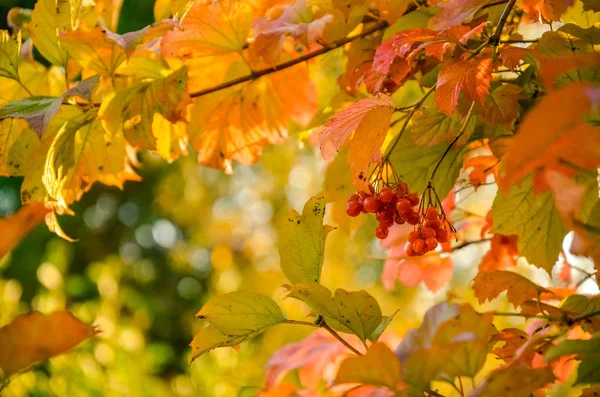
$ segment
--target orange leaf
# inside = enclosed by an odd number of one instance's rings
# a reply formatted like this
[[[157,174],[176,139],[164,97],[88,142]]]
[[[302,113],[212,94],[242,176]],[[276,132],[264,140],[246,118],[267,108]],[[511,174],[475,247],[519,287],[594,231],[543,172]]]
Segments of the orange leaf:
[[[506,190],[514,183],[533,171],[542,170],[546,168],[564,169],[565,166],[560,164],[562,158],[582,168],[595,168],[600,161],[600,133],[598,129],[582,122],[583,118],[591,110],[593,103],[597,103],[600,96],[600,89],[585,83],[572,83],[560,89],[551,92],[535,107],[526,115],[505,156],[505,165],[504,174],[500,181],[500,186]]]
[[[519,253],[517,246],[517,235],[504,236],[506,235],[495,234],[492,238],[490,250],[484,256],[479,266],[479,271],[482,272],[493,270],[504,270],[516,266],[516,257],[518,257]]]
[[[36,226],[43,220],[48,212],[43,203],[32,203],[22,207],[14,214],[6,218],[0,219],[0,230],[2,230],[2,238],[0,238],[0,258],[7,254],[15,246]]]
[[[528,279],[516,273],[510,271],[494,270],[490,271],[479,272],[474,280],[473,287],[475,294],[481,304],[498,296],[504,291],[508,291],[507,297],[510,302],[517,307],[521,305],[528,300],[536,298],[542,293],[551,291],[534,283]]]
[[[307,126],[316,112],[317,102],[315,87],[311,82],[305,65],[298,65],[264,77],[240,89],[235,87],[198,98],[192,109],[192,118],[188,126],[189,141],[197,151],[199,164],[215,168],[222,168],[231,173],[233,160],[245,165],[255,164],[261,154],[262,148],[269,143],[280,143],[287,138],[288,124],[290,119],[303,126]]]
[[[486,58],[481,60],[463,60],[446,63],[439,73],[437,83],[437,87],[435,95],[435,102],[442,111],[450,116],[455,110],[458,103],[460,91],[464,90],[466,96],[473,101],[483,103],[489,90],[491,79],[492,63],[491,58]]]
[[[519,112],[519,106],[518,101],[520,97],[521,89],[519,86],[512,84],[504,84],[492,91],[490,95],[485,96],[485,100],[483,104],[477,107],[477,113],[486,121],[492,124],[501,124],[508,128],[517,117]]]
[[[435,292],[448,283],[452,277],[453,271],[453,263],[451,257],[442,257],[439,253],[435,252],[419,257],[413,257],[406,259],[399,259],[398,256],[405,253],[404,248],[392,247],[382,273],[382,281],[385,287],[391,291],[394,287],[395,281],[398,280],[405,286],[410,287],[414,287],[423,282],[430,291]]]
[[[527,48],[518,47],[514,46],[507,46],[502,49],[499,54],[499,58],[504,66],[512,70],[517,69],[528,54],[534,53],[534,50]]]
[[[575,1],[573,0],[523,0],[521,4],[524,10],[532,20],[541,22],[546,21],[560,21],[561,17],[569,7],[573,5]]]
[[[61,311],[48,315],[44,315],[38,312],[34,312],[23,314],[17,317],[9,324],[0,329],[0,368],[7,375],[23,370],[38,361],[46,360],[66,352],[83,341],[96,335],[98,331],[94,328],[82,322],[67,311]]]
[[[440,30],[444,30],[454,25],[458,25],[471,20],[480,9],[490,1],[488,0],[449,0],[451,1],[438,3],[438,6],[442,9],[440,13],[430,19],[429,26],[434,29]]]
[[[469,183],[476,189],[487,181],[487,176],[491,174],[494,176],[494,180],[498,181],[498,158],[493,155],[483,155],[481,156],[477,156],[467,159],[464,164],[464,169],[467,170],[472,167],[473,169],[469,175]]]
[[[367,190],[367,180],[366,171],[371,161],[378,161],[381,154],[380,149],[388,130],[391,116],[395,109],[394,103],[390,97],[381,93],[372,98],[362,100],[348,107],[334,116],[318,130],[323,157],[327,160],[332,160],[338,151],[349,143],[348,158],[352,171],[354,185],[360,190]]]

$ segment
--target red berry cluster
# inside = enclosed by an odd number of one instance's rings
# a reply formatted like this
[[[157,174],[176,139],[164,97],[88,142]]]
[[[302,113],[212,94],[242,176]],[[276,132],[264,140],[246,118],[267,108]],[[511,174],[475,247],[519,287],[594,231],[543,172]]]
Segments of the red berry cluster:
[[[362,213],[375,213],[379,224],[375,231],[376,238],[385,239],[388,235],[389,229],[394,223],[399,224],[407,223],[411,225],[418,225],[421,220],[419,213],[414,207],[418,205],[420,200],[417,194],[410,193],[408,185],[403,182],[399,182],[393,185],[384,187],[378,194],[372,185],[369,185],[369,192],[362,191],[351,195],[348,199],[346,211],[349,216],[355,217]]]
[[[433,207],[428,207],[421,222],[420,221],[418,229],[410,233],[408,239],[409,243],[406,250],[408,256],[419,256],[435,249],[438,245],[438,243],[445,243],[448,239],[448,232],[444,225],[444,216]]]

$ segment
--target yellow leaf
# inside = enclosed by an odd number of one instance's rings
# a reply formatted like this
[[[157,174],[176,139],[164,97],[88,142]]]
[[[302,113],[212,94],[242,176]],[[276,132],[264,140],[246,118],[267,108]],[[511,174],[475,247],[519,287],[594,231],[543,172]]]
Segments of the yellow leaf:
[[[21,31],[18,31],[11,36],[6,30],[0,30],[0,76],[18,80],[18,67],[21,45]]]
[[[96,9],[99,13],[100,22],[102,26],[111,31],[116,31],[119,20],[120,12],[123,2],[123,0],[95,0],[96,5]]]
[[[70,13],[59,14],[58,0],[38,0],[31,14],[31,22],[29,25],[30,32],[35,46],[42,55],[50,62],[55,65],[66,67],[67,59],[67,53],[60,45],[58,39],[59,31],[71,25]]]
[[[184,67],[166,77],[152,81],[138,83],[121,90],[116,91],[106,96],[100,108],[98,115],[107,131],[114,135],[122,131],[126,139],[133,145],[145,149],[155,149],[156,145],[152,127],[154,114],[159,113],[171,122],[186,121],[187,106],[190,101],[189,97],[186,93],[187,69]]]
[[[325,242],[328,234],[333,228],[327,225],[322,225],[327,201],[324,195],[320,194],[312,197],[305,205],[301,215],[293,209],[283,222],[279,234],[279,251],[281,259],[281,267],[288,280],[294,284],[298,283],[319,282],[324,258]]]
[[[495,298],[503,292],[507,290],[507,297],[510,302],[517,307],[529,300],[535,298],[539,299],[541,293],[552,293],[551,291],[534,283],[528,279],[516,273],[510,271],[494,270],[489,271],[482,271],[478,273],[474,280],[473,288],[476,296],[481,304],[488,300]]]
[[[28,205],[22,206],[16,213],[8,217],[0,219],[0,230],[2,230],[2,237],[0,240],[0,259],[17,245],[28,233],[44,219],[48,211],[42,203],[35,203]]]
[[[167,120],[159,113],[155,113],[151,128],[156,139],[156,148],[157,152],[161,157],[170,162],[182,155],[187,155],[187,144],[188,140],[187,131],[187,124],[182,122],[172,123]]]
[[[64,76],[59,67],[53,67],[47,68],[36,62],[20,62],[19,67],[19,75],[22,82],[34,95],[53,96],[57,97],[66,90]],[[3,88],[0,91],[0,106],[4,106],[8,102],[28,97],[31,95],[21,87],[17,81],[4,77],[0,77],[0,86]]]
[[[91,326],[82,322],[65,310],[48,315],[44,315],[38,312],[34,312],[23,314],[17,317],[9,324],[0,329],[0,367],[6,376],[22,370],[38,361],[46,360],[66,352],[85,340],[94,337],[98,332]]]
[[[74,31],[65,33],[60,37],[59,42],[62,48],[78,63],[84,68],[88,68],[100,74],[105,74],[112,75],[119,65],[125,61],[125,52],[115,41],[107,37],[105,32],[100,27],[87,32],[83,31]]]
[[[405,385],[402,381],[402,368],[401,363],[397,356],[392,352],[388,346],[380,342],[371,345],[364,356],[346,358],[342,363],[337,373],[335,381],[336,384],[353,383],[359,383],[365,385],[384,387],[394,391],[403,389]]]
[[[23,131],[27,129],[27,124],[25,120],[11,118],[0,121],[0,175],[13,176],[21,176],[24,169],[23,165],[26,163],[26,156],[24,156],[25,146],[31,142],[29,139],[35,139],[35,134],[29,135]],[[39,139],[37,139],[37,144],[39,147]],[[35,141],[32,142],[35,146]]]

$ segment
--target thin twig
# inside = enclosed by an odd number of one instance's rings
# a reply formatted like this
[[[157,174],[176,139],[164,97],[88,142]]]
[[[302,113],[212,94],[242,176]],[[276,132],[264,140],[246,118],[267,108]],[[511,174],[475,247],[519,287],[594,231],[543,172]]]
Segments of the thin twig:
[[[522,40],[514,39],[515,40],[510,39],[508,40],[500,40],[500,43],[503,44],[509,44],[528,43],[536,43],[540,40],[538,39],[533,39],[529,40],[521,39]]]
[[[359,34],[330,43],[328,46],[283,63],[253,72],[247,75],[190,94],[190,97],[195,98],[225,89],[236,85],[242,83],[255,80],[260,77],[286,69],[324,54],[351,42],[357,39],[387,28],[388,24],[386,22],[382,22],[375,25]]]
[[[362,356],[363,356],[363,354],[347,342],[334,330],[324,321],[320,322],[320,326],[326,330],[332,335],[346,347],[357,355]]]

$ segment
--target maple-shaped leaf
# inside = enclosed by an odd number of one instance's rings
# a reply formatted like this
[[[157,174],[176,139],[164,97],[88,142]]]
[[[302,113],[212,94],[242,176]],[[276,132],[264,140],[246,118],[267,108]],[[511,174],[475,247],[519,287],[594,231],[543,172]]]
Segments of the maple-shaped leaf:
[[[551,293],[551,291],[514,272],[499,270],[493,270],[489,271],[480,271],[474,279],[473,288],[480,303],[490,300],[499,296],[502,292],[507,291],[507,299],[516,307],[520,306],[526,301],[530,299],[539,298],[542,293]]]
[[[284,41],[288,35],[308,47],[324,36],[325,30],[334,20],[334,16],[330,13],[319,15],[314,14],[311,6],[304,0],[295,0],[291,3],[281,6],[277,11],[278,16],[275,18],[267,16],[253,20],[253,34],[250,40],[249,49],[250,56],[256,64],[261,57],[269,65],[274,65],[278,62],[283,49]]]
[[[519,106],[518,102],[521,92],[521,88],[513,84],[502,84],[485,97],[484,103],[475,107],[475,112],[484,120],[493,124],[500,124],[509,129],[513,122],[517,117],[519,113]]]
[[[291,283],[319,282],[324,258],[325,241],[329,232],[333,230],[331,226],[323,224],[326,205],[326,197],[322,194],[310,198],[305,205],[301,215],[293,209],[283,222],[280,230],[279,251],[281,259],[280,264],[283,272]]]
[[[451,143],[459,133],[463,125],[464,120],[458,112],[454,113],[450,116],[445,113],[440,111],[431,99],[428,103],[424,104],[423,108],[416,113],[412,120],[412,135],[415,142],[418,146],[432,147],[442,143]],[[474,131],[476,124],[476,120],[471,117],[463,133],[464,138],[461,143],[466,142],[466,138]]]
[[[173,18],[181,24],[181,23],[195,2],[195,0],[157,0],[154,5],[154,15],[157,22],[172,16]]]
[[[364,385],[383,387],[396,391],[404,389],[406,386],[402,380],[402,366],[400,361],[393,352],[386,344],[380,342],[371,345],[364,356],[346,358],[342,363],[336,375],[335,383],[339,384],[350,383],[358,383]]]
[[[42,203],[35,203],[23,206],[15,213],[5,218],[0,218],[0,229],[3,230],[3,236],[0,242],[0,258],[7,254],[13,248],[34,228],[43,221],[48,211]]]
[[[485,6],[492,1],[488,0],[451,0],[446,2],[440,2],[436,5],[441,8],[441,12],[439,14],[432,17],[429,22],[429,27],[438,30],[444,30],[450,28],[451,26],[458,25],[471,21],[476,14]]]
[[[176,56],[185,58],[224,54],[234,52],[240,52],[245,48],[252,24],[252,10],[247,2],[232,0],[226,0],[215,2],[208,2],[196,1],[189,10],[181,25],[181,30],[175,30],[167,33],[163,39],[161,44],[163,56]]]
[[[492,208],[494,223],[493,232],[508,235],[516,235],[518,248],[521,256],[523,256],[532,264],[550,271],[556,262],[561,249],[563,239],[569,230],[561,220],[558,212],[555,207],[553,195],[549,192],[535,193],[532,177],[528,177],[521,182],[521,186],[513,185],[507,193],[499,191],[494,201]]]
[[[237,291],[210,299],[195,316],[198,318],[206,320],[209,324],[198,332],[191,343],[192,351],[192,361],[201,355],[217,347],[235,346],[246,340],[254,337],[266,329],[274,325],[285,322],[285,315],[274,301],[265,295],[249,292]]]
[[[156,149],[156,144],[152,126],[154,114],[159,113],[165,118],[174,123],[187,120],[187,106],[191,101],[186,92],[187,68],[185,67],[171,73],[165,77],[149,81],[143,81],[120,90],[114,91],[105,97],[99,110],[98,116],[106,130],[112,134],[117,134],[122,131],[126,139],[133,145],[147,149]]]
[[[523,9],[528,15],[530,19],[541,22],[546,21],[550,22],[555,21],[560,21],[561,17],[566,11],[567,9],[575,3],[575,0],[523,0],[521,5]]]
[[[10,78],[14,80],[19,80],[18,69],[21,47],[21,30],[18,31],[11,36],[6,30],[0,30],[0,76]]]
[[[438,75],[437,86],[435,94],[435,102],[438,106],[440,110],[451,116],[454,112],[457,106],[460,92],[463,91],[468,98],[480,104],[484,103],[489,90],[492,77],[492,63],[491,58],[486,58],[482,59],[478,59],[451,61],[444,64]]]
[[[108,75],[112,76],[118,66],[126,60],[125,50],[114,40],[107,36],[106,31],[100,28],[96,28],[90,31],[81,31],[79,30],[65,33],[59,38],[59,42],[62,48],[80,65],[102,75]]]
[[[380,149],[388,130],[391,116],[395,110],[395,104],[388,95],[379,94],[374,97],[361,100],[338,113],[333,117],[318,130],[323,157],[327,160],[332,160],[340,149],[349,144],[348,159],[351,166],[354,185],[360,190],[366,190],[367,169],[371,161],[378,161],[381,154]]]
[[[470,397],[494,397],[502,395],[509,395],[513,397],[528,397],[536,390],[541,388],[554,381],[555,377],[550,368],[531,368],[514,366],[501,368],[494,371],[476,388],[471,392]]]
[[[513,235],[507,236],[499,234],[494,234],[491,241],[490,249],[483,257],[479,267],[479,271],[482,272],[494,270],[505,270],[514,267],[516,264],[516,258],[518,257],[519,253],[517,246],[517,236]]]
[[[84,323],[65,310],[46,315],[36,312],[26,313],[18,316],[10,323],[0,329],[0,368],[5,375],[10,375],[25,369],[36,362],[49,359],[66,352],[85,340],[93,337],[98,333],[96,329]]]
[[[532,49],[528,48],[519,47],[513,46],[506,46],[500,50],[498,58],[503,63],[501,64],[511,70],[518,69],[524,61],[528,55],[535,53]]]
[[[244,87],[235,87],[196,99],[192,108],[192,116],[188,128],[190,142],[198,154],[198,162],[203,165],[231,172],[233,160],[245,165],[254,164],[260,157],[263,147],[270,143],[275,144],[283,142],[287,137],[290,120],[307,127],[317,110],[317,98],[315,88],[304,65],[295,66],[266,76]]]
[[[401,180],[409,184],[412,190],[422,192],[426,187],[431,177],[432,172],[436,167],[442,155],[448,148],[447,143],[441,143],[429,148],[421,146],[415,144],[409,126],[401,138],[390,156],[390,161],[393,165]],[[447,196],[455,184],[462,167],[463,158],[467,150],[467,146],[455,144],[446,156],[438,168],[433,180],[436,191],[442,200]],[[400,128],[398,123],[396,128]]]
[[[528,343],[531,337],[531,336],[524,331],[516,328],[507,328],[494,334],[491,339],[492,344],[493,343],[501,342],[503,345],[495,347],[492,351],[493,354],[508,364],[511,364],[516,358],[520,364],[530,366],[536,354],[534,349],[529,349],[523,350],[522,347]]]
[[[288,296],[306,303],[316,314],[321,315],[330,326],[339,331],[353,334],[359,337],[362,341],[366,341],[375,331],[382,321],[381,310],[377,301],[365,291],[358,291],[350,292],[338,288],[332,297],[331,292],[325,287],[316,283],[300,283],[290,288]]]
[[[577,169],[594,169],[600,161],[600,131],[591,125],[583,122],[584,117],[591,111],[600,95],[600,88],[584,83],[572,83],[560,89],[553,91],[543,98],[524,118],[522,123],[505,156],[504,171],[499,183],[503,189],[507,189],[514,183],[533,171],[539,172],[545,169],[557,169],[563,172],[570,167],[566,167],[562,162],[575,165]],[[563,99],[569,97],[569,102]]]

